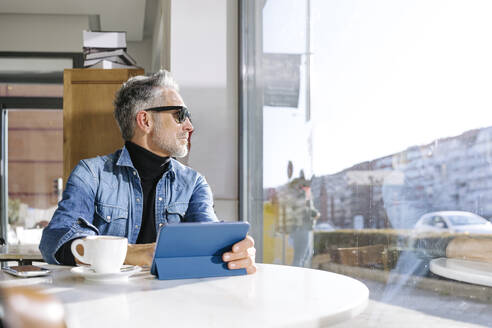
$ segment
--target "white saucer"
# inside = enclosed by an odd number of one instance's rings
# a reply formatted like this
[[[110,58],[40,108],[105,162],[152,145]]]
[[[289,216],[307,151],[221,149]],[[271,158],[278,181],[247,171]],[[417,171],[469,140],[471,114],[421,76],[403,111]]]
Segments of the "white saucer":
[[[83,277],[87,280],[99,282],[118,282],[127,281],[129,276],[141,271],[141,268],[138,266],[125,265],[121,267],[120,272],[112,273],[97,273],[91,268],[87,266],[80,266],[72,268],[71,272],[75,274]]]

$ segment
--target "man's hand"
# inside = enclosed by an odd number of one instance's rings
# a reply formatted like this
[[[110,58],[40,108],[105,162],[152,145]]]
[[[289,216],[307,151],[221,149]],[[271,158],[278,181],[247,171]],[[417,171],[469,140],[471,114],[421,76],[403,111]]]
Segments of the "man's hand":
[[[150,243],[148,244],[128,244],[127,252],[124,264],[143,266],[146,265],[151,266],[155,250],[156,243]]]
[[[223,254],[223,261],[228,263],[228,269],[236,269],[245,268],[248,274],[252,274],[256,272],[255,259],[256,250],[254,247],[254,241],[251,236],[247,236],[245,239],[233,245],[232,252],[227,252]]]

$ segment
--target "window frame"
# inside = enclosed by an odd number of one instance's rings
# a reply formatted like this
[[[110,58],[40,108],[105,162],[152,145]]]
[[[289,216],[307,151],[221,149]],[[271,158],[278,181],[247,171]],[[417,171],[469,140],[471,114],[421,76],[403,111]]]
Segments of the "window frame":
[[[72,59],[72,68],[83,68],[83,54],[76,52],[26,52],[4,51],[0,51],[0,58],[37,58]],[[28,72],[20,74],[18,73],[12,74],[0,74],[0,82],[19,83],[63,83],[63,72],[46,73],[32,72]]]
[[[247,221],[251,223],[250,234],[254,237],[257,251],[255,261],[263,263],[263,95],[261,82],[262,52],[262,19],[261,12],[266,2],[262,0],[240,0],[238,9],[239,23],[238,37],[239,41],[239,123],[239,217],[241,221]]]

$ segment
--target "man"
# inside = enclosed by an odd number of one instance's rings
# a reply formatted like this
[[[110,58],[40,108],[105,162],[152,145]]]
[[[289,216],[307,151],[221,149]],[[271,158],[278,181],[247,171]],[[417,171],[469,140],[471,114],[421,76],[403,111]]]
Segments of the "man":
[[[111,235],[127,237],[129,242],[125,263],[136,265],[150,265],[153,257],[157,232],[162,225],[169,223],[218,221],[213,209],[213,200],[210,188],[203,176],[172,158],[187,156],[189,135],[193,130],[190,115],[178,91],[178,86],[168,71],[163,70],[149,77],[140,76],[129,79],[116,94],[114,114],[126,146],[112,154],[80,161],[69,176],[63,196],[52,219],[43,232],[40,249],[47,263],[76,264],[70,249],[72,240],[90,235]],[[249,237],[235,244],[232,251],[222,254],[230,269],[245,268],[249,274],[255,272],[254,258],[255,252],[253,238]]]
[[[292,180],[283,188],[279,191],[279,201],[280,213],[278,225],[279,230],[283,233],[289,233],[293,241],[294,255],[292,265],[300,267],[311,267],[311,260],[313,253],[313,226],[320,214],[315,208],[311,198],[310,180],[305,179],[303,171],[301,171],[300,177]]]

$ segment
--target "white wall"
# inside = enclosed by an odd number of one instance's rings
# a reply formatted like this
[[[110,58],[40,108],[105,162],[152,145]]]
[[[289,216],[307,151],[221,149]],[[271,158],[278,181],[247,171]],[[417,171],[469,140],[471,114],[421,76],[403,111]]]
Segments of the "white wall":
[[[138,66],[143,67],[146,73],[151,72],[151,62],[152,42],[151,38],[146,40],[138,41],[127,41],[127,51],[136,61]]]
[[[192,112],[195,129],[189,161],[189,165],[204,175],[211,186],[214,193],[216,211],[220,220],[238,220],[238,14],[238,4],[236,0],[173,0],[171,4],[170,69],[180,85],[182,97]]]
[[[82,52],[82,30],[88,29],[89,23],[87,15],[37,15],[15,14],[0,14],[0,51],[22,51],[63,52]]]

